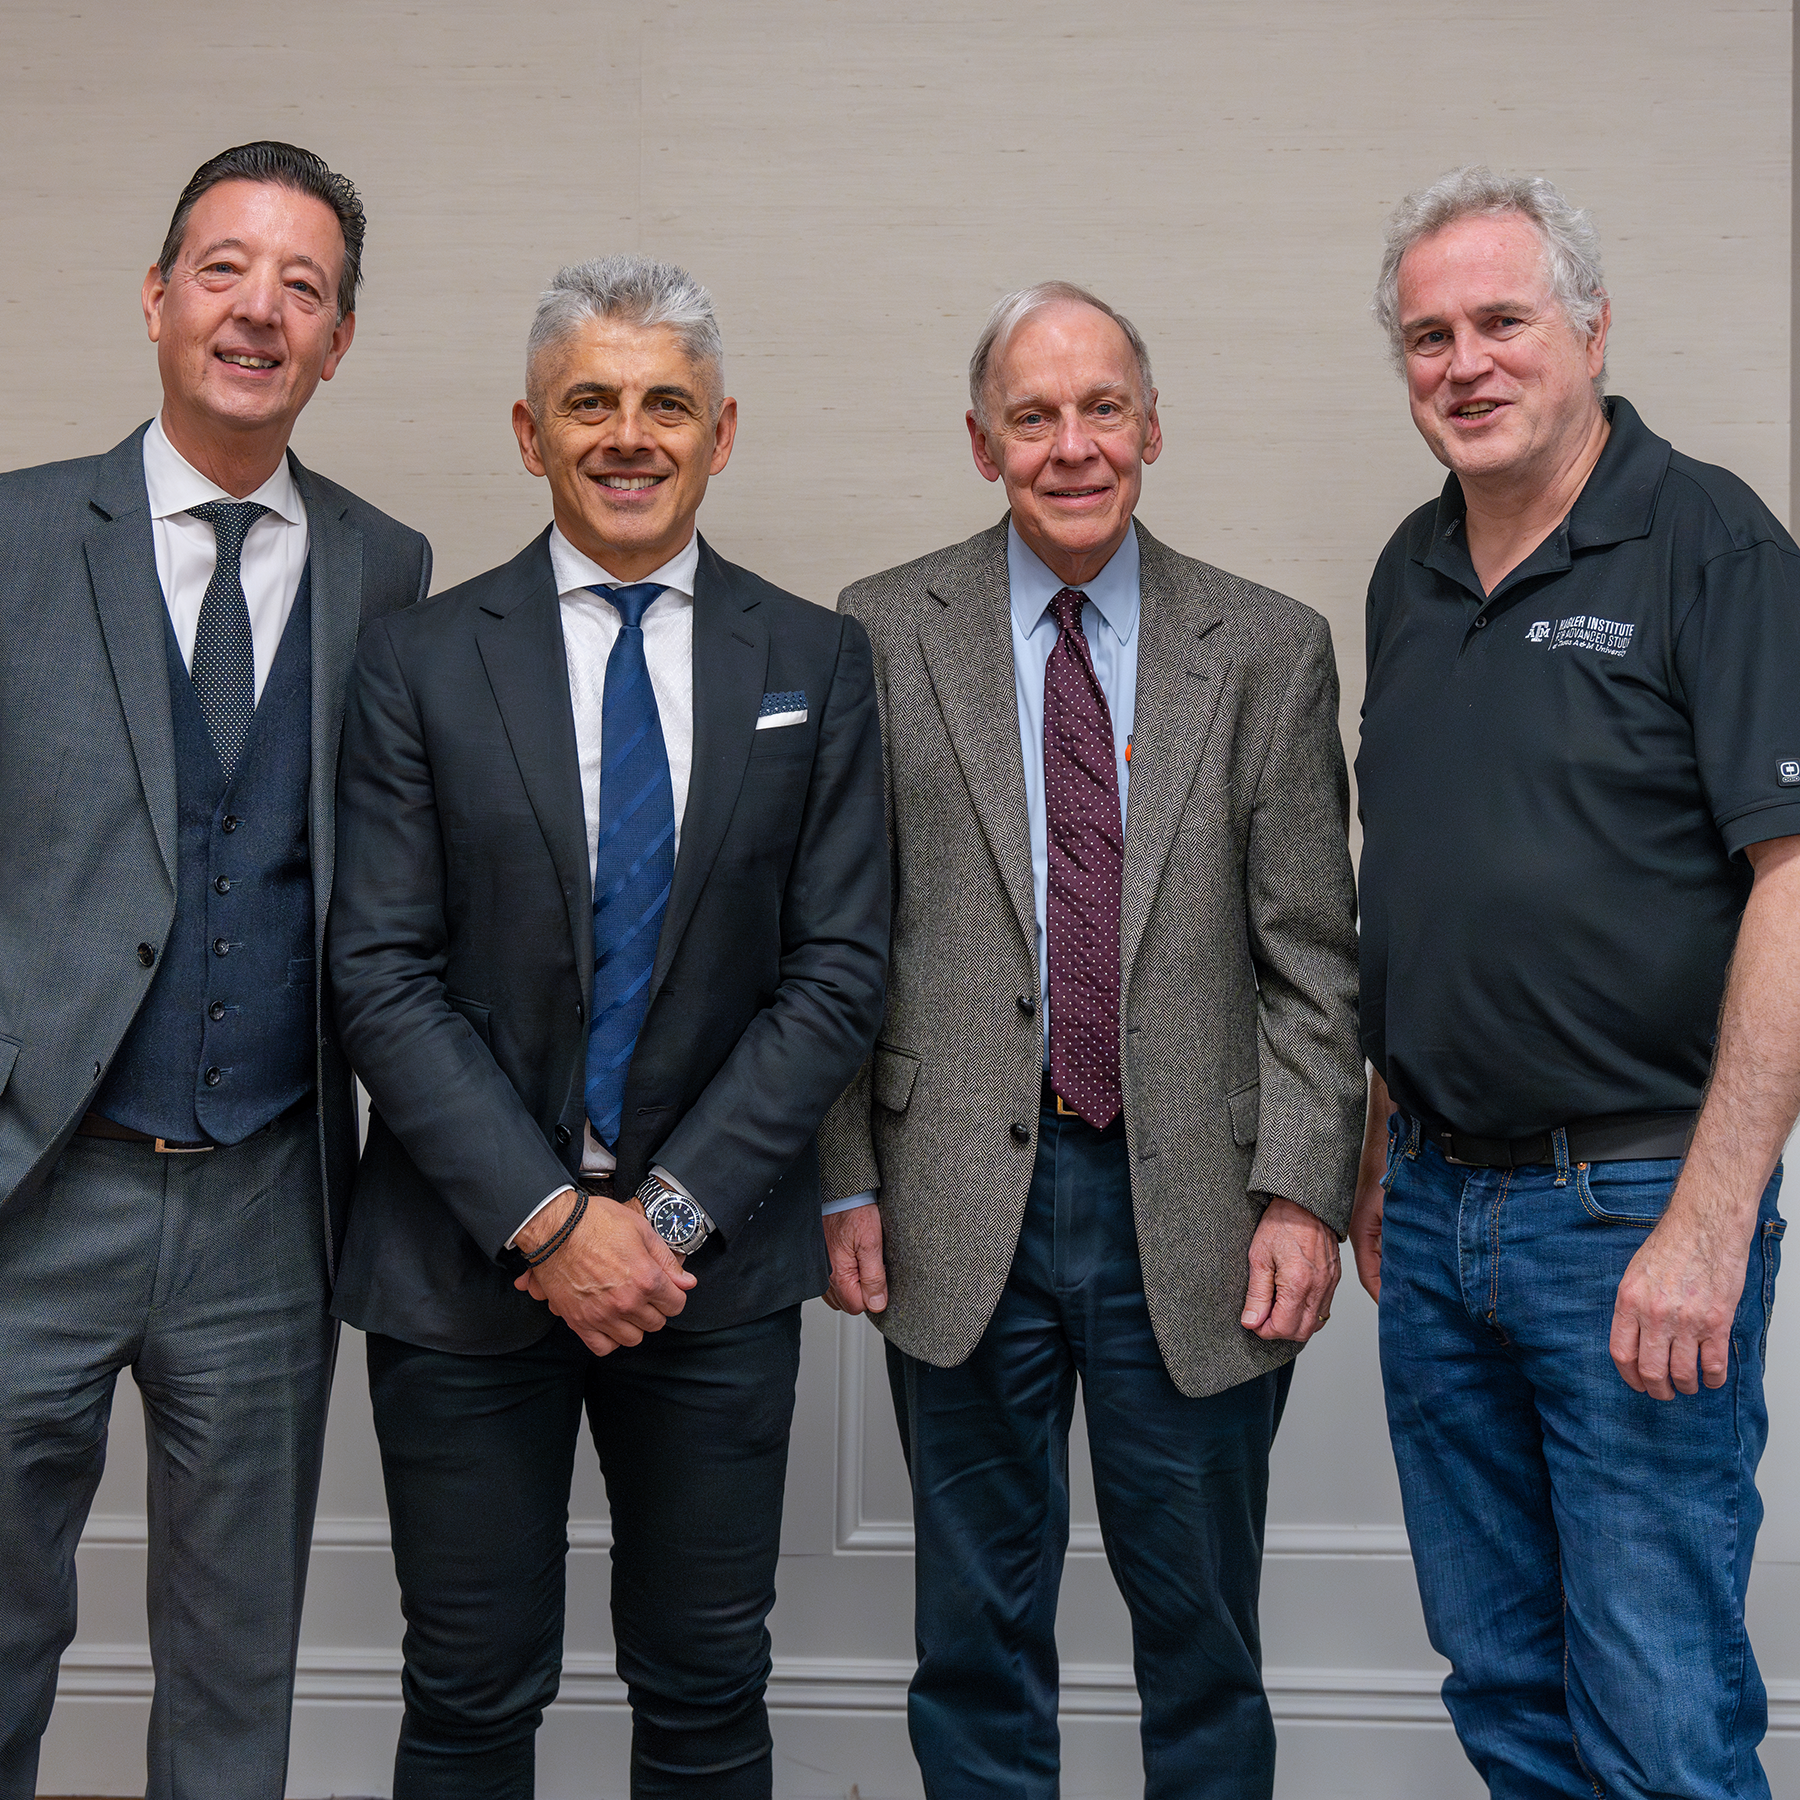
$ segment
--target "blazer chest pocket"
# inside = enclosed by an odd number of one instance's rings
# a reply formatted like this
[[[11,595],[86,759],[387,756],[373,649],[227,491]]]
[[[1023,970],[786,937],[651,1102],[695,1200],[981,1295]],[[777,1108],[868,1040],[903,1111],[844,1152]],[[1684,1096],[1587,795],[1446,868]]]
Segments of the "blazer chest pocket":
[[[1227,1103],[1231,1119],[1233,1138],[1238,1146],[1247,1148],[1255,1145],[1258,1138],[1260,1115],[1260,1082],[1239,1089],[1227,1095]]]
[[[872,1077],[873,1098],[887,1110],[898,1113],[906,1110],[921,1062],[917,1056],[878,1044],[875,1050]]]

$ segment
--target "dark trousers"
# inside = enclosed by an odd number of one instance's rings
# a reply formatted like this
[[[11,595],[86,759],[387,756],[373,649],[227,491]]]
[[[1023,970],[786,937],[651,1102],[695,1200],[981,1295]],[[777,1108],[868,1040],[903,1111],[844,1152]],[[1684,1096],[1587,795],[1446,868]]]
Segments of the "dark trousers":
[[[563,1633],[567,1510],[580,1420],[585,1409],[606,1484],[612,1523],[612,1611],[618,1669],[632,1705],[632,1800],[769,1800],[772,1746],[764,1703],[785,1470],[799,1352],[799,1307],[710,1333],[662,1329],[636,1346],[595,1358],[562,1323],[528,1349],[499,1356],[460,1356],[370,1335],[369,1374],[405,1619],[402,1725],[393,1786],[394,1800],[529,1800],[534,1788],[534,1734],[559,1685]]]
[[[35,1793],[39,1745],[56,1693],[59,1654],[76,1633],[76,1549],[102,1471],[117,1374],[130,1366],[143,1401],[148,1454],[148,1627],[156,1683],[148,1733],[146,1793],[154,1800],[280,1800],[284,1790],[295,1659],[336,1340],[328,1304],[317,1118],[308,1104],[235,1146],[193,1155],[159,1155],[146,1146],[77,1136],[36,1195],[0,1206],[0,1800],[28,1800]]]
[[[1269,1452],[1291,1379],[1291,1365],[1200,1400],[1181,1395],[1167,1374],[1150,1325],[1142,1284],[1122,1123],[1103,1132],[1045,1109],[1022,1233],[1002,1301],[970,1360],[945,1370],[888,1349],[890,1377],[912,1484],[917,1537],[916,1624],[920,1665],[909,1695],[910,1732],[931,1800],[1053,1800],[1058,1791],[1056,1603],[1068,1533],[1067,1437],[1080,1375],[1104,1545],[1132,1618],[1147,1800],[1269,1800],[1276,1742],[1261,1679],[1257,1610]]]

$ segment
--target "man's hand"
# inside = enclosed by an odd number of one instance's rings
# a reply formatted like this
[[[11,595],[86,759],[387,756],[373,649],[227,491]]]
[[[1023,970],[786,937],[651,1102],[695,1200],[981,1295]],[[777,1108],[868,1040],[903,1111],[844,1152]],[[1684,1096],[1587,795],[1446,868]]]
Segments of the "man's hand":
[[[1382,1180],[1386,1167],[1389,1117],[1396,1110],[1380,1075],[1371,1070],[1369,1099],[1364,1144],[1359,1167],[1356,1191],[1348,1233],[1359,1280],[1371,1297],[1379,1303],[1381,1282],[1382,1227],[1385,1199]]]
[[[1721,1387],[1728,1376],[1732,1327],[1745,1280],[1750,1241],[1742,1229],[1730,1232],[1731,1242],[1695,1220],[1685,1204],[1677,1217],[1675,1202],[1633,1257],[1619,1286],[1609,1348],[1621,1376],[1631,1388],[1661,1400],[1698,1392],[1701,1377],[1709,1389]],[[1707,1208],[1707,1214],[1717,1219],[1726,1208]]]
[[[1742,1293],[1762,1195],[1800,1108],[1800,965],[1791,948],[1800,929],[1800,835],[1749,844],[1744,854],[1755,872],[1728,975],[1709,1087],[1680,1176],[1662,1218],[1632,1259],[1620,1284],[1608,1348],[1627,1385],[1663,1401],[1725,1383],[1729,1368],[1731,1328]]]
[[[1250,1272],[1247,1297],[1240,1323],[1263,1339],[1306,1342],[1329,1317],[1331,1299],[1342,1273],[1336,1236],[1321,1220],[1290,1200],[1276,1196],[1270,1200],[1255,1233],[1248,1254]]]
[[[887,1286],[883,1254],[883,1237],[879,1205],[872,1203],[826,1215],[822,1220],[831,1268],[830,1284],[824,1297],[829,1307],[851,1315],[883,1311],[887,1304]]]
[[[686,1294],[697,1282],[649,1224],[638,1201],[623,1205],[595,1196],[569,1239],[544,1263],[518,1277],[513,1286],[550,1306],[597,1356],[636,1343],[684,1309]],[[543,1208],[517,1236],[518,1247],[529,1252],[544,1244],[567,1218],[576,1200],[572,1189]]]

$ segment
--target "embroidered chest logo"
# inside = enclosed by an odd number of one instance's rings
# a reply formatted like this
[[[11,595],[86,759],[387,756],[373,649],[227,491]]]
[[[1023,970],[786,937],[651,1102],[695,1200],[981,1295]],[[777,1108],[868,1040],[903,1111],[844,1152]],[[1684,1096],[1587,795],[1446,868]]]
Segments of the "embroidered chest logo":
[[[1540,620],[1531,624],[1526,633],[1527,643],[1540,645],[1548,643],[1551,650],[1569,648],[1590,650],[1610,657],[1624,657],[1628,651],[1635,635],[1635,624],[1581,615],[1554,621]]]

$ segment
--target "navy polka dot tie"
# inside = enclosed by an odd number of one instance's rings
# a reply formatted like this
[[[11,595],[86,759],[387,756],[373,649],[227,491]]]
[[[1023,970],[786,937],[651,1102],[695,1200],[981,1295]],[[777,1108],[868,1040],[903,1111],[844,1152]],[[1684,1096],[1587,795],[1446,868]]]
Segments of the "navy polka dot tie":
[[[1044,762],[1048,868],[1046,920],[1050,998],[1050,1066],[1055,1092],[1091,1125],[1103,1129],[1118,1115],[1122,1102],[1119,1044],[1123,832],[1112,720],[1080,622],[1086,595],[1065,586],[1050,603],[1060,629],[1046,667],[1044,705]]]
[[[187,509],[189,515],[213,525],[218,550],[215,569],[203,599],[197,623],[190,673],[215,749],[227,780],[231,779],[249,732],[255,706],[253,637],[241,576],[241,554],[249,529],[268,509],[253,503],[210,502]]]

